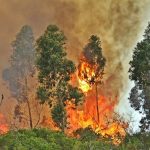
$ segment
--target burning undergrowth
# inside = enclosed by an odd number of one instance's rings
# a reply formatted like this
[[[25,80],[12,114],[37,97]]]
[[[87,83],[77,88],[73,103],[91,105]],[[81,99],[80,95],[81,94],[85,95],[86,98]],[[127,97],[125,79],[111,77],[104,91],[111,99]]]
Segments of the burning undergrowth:
[[[99,119],[99,123],[97,120],[97,115],[95,98],[93,95],[93,91],[91,91],[87,94],[90,96],[87,96],[82,108],[76,107],[73,102],[67,101],[66,103],[66,107],[68,126],[68,131],[67,131],[71,136],[76,130],[83,128],[81,129],[91,128],[94,132],[103,136],[104,137],[112,139],[113,143],[117,145],[120,144],[125,137],[126,135],[126,129],[128,126],[128,124],[120,119],[120,117],[114,113],[114,106],[115,106],[117,102],[117,98],[112,100],[111,98],[107,98],[102,96],[99,96],[98,104],[99,106],[99,115],[100,113]]]
[[[106,60],[102,53],[102,50],[100,40],[97,36],[92,35],[89,40],[89,42],[84,49],[81,55],[78,67],[78,75],[77,80],[78,78],[79,87],[83,92],[85,95],[85,100],[82,107],[76,107],[76,106],[73,101],[67,101],[66,104],[67,119],[68,125],[68,133],[71,134],[80,129],[82,129],[91,128],[96,134],[100,134],[104,137],[108,138],[108,137],[112,139],[113,143],[117,145],[121,143],[121,141],[125,138],[126,134],[126,128],[128,127],[128,123],[124,122],[118,115],[117,116],[114,110],[115,107],[118,103],[118,98],[117,96],[113,97],[113,95],[111,96],[106,96],[101,93],[106,90],[98,87],[103,87],[104,82],[103,84],[104,69],[106,62]]]
[[[3,134],[7,133],[9,130],[8,123],[7,125],[6,120],[4,116],[2,116],[4,115],[0,113],[0,135]]]

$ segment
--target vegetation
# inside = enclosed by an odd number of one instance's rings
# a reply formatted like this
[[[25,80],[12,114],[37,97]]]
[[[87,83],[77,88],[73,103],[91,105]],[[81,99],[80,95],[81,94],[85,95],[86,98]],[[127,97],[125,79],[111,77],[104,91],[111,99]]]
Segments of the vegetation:
[[[3,75],[4,80],[7,81],[12,95],[16,99],[18,103],[14,109],[14,118],[17,118],[21,122],[25,118],[26,114],[22,112],[20,106],[22,103],[26,103],[26,106],[28,113],[26,121],[30,129],[22,130],[20,126],[18,130],[10,130],[6,135],[0,135],[0,149],[5,150],[111,150],[130,150],[128,149],[137,150],[139,149],[146,150],[150,149],[150,134],[147,133],[143,133],[131,135],[127,135],[123,142],[118,146],[113,145],[111,140],[98,135],[89,128],[83,129],[79,129],[73,133],[75,138],[69,137],[64,134],[67,127],[67,117],[65,107],[67,100],[73,102],[77,106],[79,102],[83,100],[84,96],[82,92],[71,84],[71,77],[76,71],[75,63],[68,59],[65,47],[66,38],[63,32],[55,25],[49,25],[43,35],[40,36],[36,43],[36,53],[35,55],[34,40],[32,30],[30,26],[23,26],[20,32],[17,34],[16,39],[12,44],[13,52],[11,56],[11,67],[4,70]],[[144,39],[139,43],[137,45],[133,53],[133,59],[130,63],[131,66],[129,70],[131,80],[135,81],[135,86],[131,91],[130,98],[131,105],[136,111],[143,107],[146,115],[141,119],[141,129],[145,132],[150,128],[150,23],[145,31]],[[101,43],[99,37],[92,35],[90,38],[88,43],[83,50],[83,61],[89,64],[90,68],[94,69],[94,74],[90,72],[90,79],[87,73],[87,69],[83,70],[83,76],[85,81],[92,86],[95,85],[97,117],[99,123],[98,92],[98,85],[102,83],[102,79],[104,74],[104,69],[106,62],[106,60],[102,54]],[[38,79],[37,98],[34,97],[35,100],[39,99],[41,104],[48,104],[51,112],[50,115],[57,126],[62,131],[54,131],[42,128],[36,129],[37,125],[40,121],[40,114],[37,122],[34,126],[32,112],[35,116],[34,107],[31,106],[29,91],[31,91],[29,78],[34,76],[36,71],[38,75]],[[54,122],[45,119],[43,122]],[[2,94],[2,100],[4,98]]]
[[[146,116],[143,117],[141,121],[141,126],[140,126],[142,131],[147,131],[150,127],[150,23],[149,23],[146,30],[145,29],[144,39],[140,42],[138,43],[133,52],[133,59],[134,60],[130,61],[130,66],[131,64],[129,71],[130,75],[130,79],[134,81],[135,82],[135,86],[131,91],[130,98],[131,106],[137,110],[141,110],[140,109],[142,106],[146,115]],[[144,105],[143,103],[144,101]]]
[[[26,25],[24,26],[23,26],[18,34],[17,33],[16,40],[12,42],[12,48],[13,52],[11,56],[10,62],[11,62],[10,68],[7,69],[3,71],[3,78],[8,82],[9,86],[9,88],[13,97],[15,97],[18,103],[16,106],[15,111],[15,118],[19,119],[20,123],[23,117],[24,119],[24,113],[19,110],[21,109],[20,107],[22,103],[27,103],[28,115],[29,116],[27,120],[29,120],[29,124],[30,128],[33,128],[33,123],[30,102],[29,92],[30,90],[29,81],[28,81],[30,76],[32,76],[35,70],[34,66],[35,54],[34,43],[34,39],[32,29],[30,26]]]
[[[109,149],[116,150],[130,150],[128,149],[135,150],[140,150],[140,149],[144,150],[148,150],[150,147],[150,135],[145,135],[139,134],[132,136],[128,135],[125,140],[121,145],[117,146],[112,145],[107,139],[102,139],[96,140],[96,136],[92,133],[87,130],[87,134],[85,130],[81,138],[77,139],[66,137],[62,132],[47,130],[49,129],[33,129],[31,130],[27,130],[11,131],[7,134],[3,136],[0,136],[0,148],[3,150],[91,150],[89,149],[96,150],[111,150]],[[85,134],[89,136],[86,137],[84,136]]]
[[[90,66],[93,71],[94,71],[94,75],[91,76],[89,80],[88,72],[87,74],[86,70],[83,70],[84,78],[85,81],[90,85],[95,85],[96,99],[97,118],[98,123],[99,121],[99,113],[98,96],[98,85],[102,83],[102,79],[104,74],[104,69],[106,62],[106,60],[102,53],[101,42],[99,37],[95,35],[92,35],[89,40],[89,42],[85,47],[83,50],[83,61],[87,62]],[[80,65],[79,63],[79,67],[80,69]]]
[[[39,99],[40,97],[41,103],[45,103],[46,102],[48,103],[50,108],[52,107],[52,115],[53,119],[59,127],[63,130],[65,129],[66,125],[66,118],[64,106],[65,106],[65,101],[74,99],[76,104],[82,99],[83,95],[77,88],[70,85],[69,82],[71,79],[71,74],[75,73],[76,68],[73,62],[72,61],[67,59],[64,45],[66,40],[66,38],[62,31],[60,31],[58,27],[54,25],[49,25],[46,30],[44,34],[37,40],[37,49],[36,47],[37,53],[37,68],[39,72],[38,77],[40,85],[39,86],[37,92]]]

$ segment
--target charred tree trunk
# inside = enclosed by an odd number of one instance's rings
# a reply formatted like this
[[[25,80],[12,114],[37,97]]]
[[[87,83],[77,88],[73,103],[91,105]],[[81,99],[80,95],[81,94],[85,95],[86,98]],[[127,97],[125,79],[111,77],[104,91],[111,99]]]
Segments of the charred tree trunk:
[[[30,127],[32,130],[33,126],[32,117],[30,104],[27,98],[27,103],[29,116],[29,121]]]
[[[28,91],[27,78],[25,76],[25,93],[26,91],[25,95],[26,93],[25,97],[26,95],[26,100],[28,109],[29,119],[29,123],[31,130],[33,127],[32,117],[31,110],[30,103],[28,99]]]
[[[95,90],[96,94],[95,92],[96,96],[96,105],[97,117],[97,121],[99,124],[99,111],[98,98],[98,86],[96,82],[95,85]]]
[[[0,105],[1,107],[4,97],[3,93],[1,96],[1,100]]]

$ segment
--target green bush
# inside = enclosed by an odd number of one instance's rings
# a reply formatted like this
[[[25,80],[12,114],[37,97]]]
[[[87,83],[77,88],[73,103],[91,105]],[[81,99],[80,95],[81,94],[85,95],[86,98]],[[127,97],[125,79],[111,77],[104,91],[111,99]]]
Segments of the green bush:
[[[123,142],[123,143],[118,146],[113,145],[110,141],[101,137],[98,138],[95,134],[88,129],[84,130],[80,130],[80,136],[82,136],[78,139],[68,137],[64,135],[64,133],[56,131],[52,131],[48,129],[34,129],[32,130],[28,130],[10,131],[9,133],[0,136],[0,150],[130,150],[128,149],[135,150],[149,150],[150,148],[150,134],[137,134],[132,136],[128,134]]]

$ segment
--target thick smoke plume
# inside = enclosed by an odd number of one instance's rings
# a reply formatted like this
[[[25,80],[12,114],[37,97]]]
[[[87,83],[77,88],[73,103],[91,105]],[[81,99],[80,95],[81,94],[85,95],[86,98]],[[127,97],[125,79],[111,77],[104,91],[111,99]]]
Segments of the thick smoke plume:
[[[97,34],[101,39],[104,52],[107,62],[105,73],[105,84],[107,91],[105,91],[107,95],[112,93],[117,95],[125,88],[128,78],[128,62],[131,57],[132,48],[135,43],[137,39],[138,33],[140,30],[142,18],[143,8],[145,3],[140,1],[124,0],[121,1],[117,0],[96,1],[96,0],[90,1],[92,0],[83,1],[83,0],[76,3],[76,7],[78,15],[76,22],[75,20],[75,25],[73,29],[71,29],[69,36],[77,38],[73,42],[73,44],[71,40],[71,45],[69,49],[75,53],[76,51],[76,55],[80,54],[77,49],[82,50],[83,46],[87,41],[91,34]]]
[[[86,44],[91,34],[96,34],[101,38],[103,53],[107,59],[107,63],[105,71],[105,78],[104,76],[105,87],[102,94],[118,95],[122,92],[126,93],[128,81],[128,63],[132,53],[132,49],[137,40],[138,36],[141,31],[143,18],[146,14],[146,9],[150,6],[150,2],[147,0],[79,0],[38,0],[34,1],[28,0],[24,1],[16,0],[0,0],[1,5],[0,14],[1,19],[0,21],[1,25],[0,32],[0,53],[1,51],[0,59],[1,63],[0,66],[1,70],[5,68],[11,53],[11,49],[9,45],[14,39],[15,35],[24,24],[28,24],[32,26],[36,36],[38,37],[45,29],[48,24],[56,24],[63,30],[66,35],[68,39],[67,49],[68,51],[69,57],[73,59],[77,65],[81,50]],[[6,93],[4,87],[2,91],[6,96]],[[2,78],[0,82],[2,88],[2,82]]]

